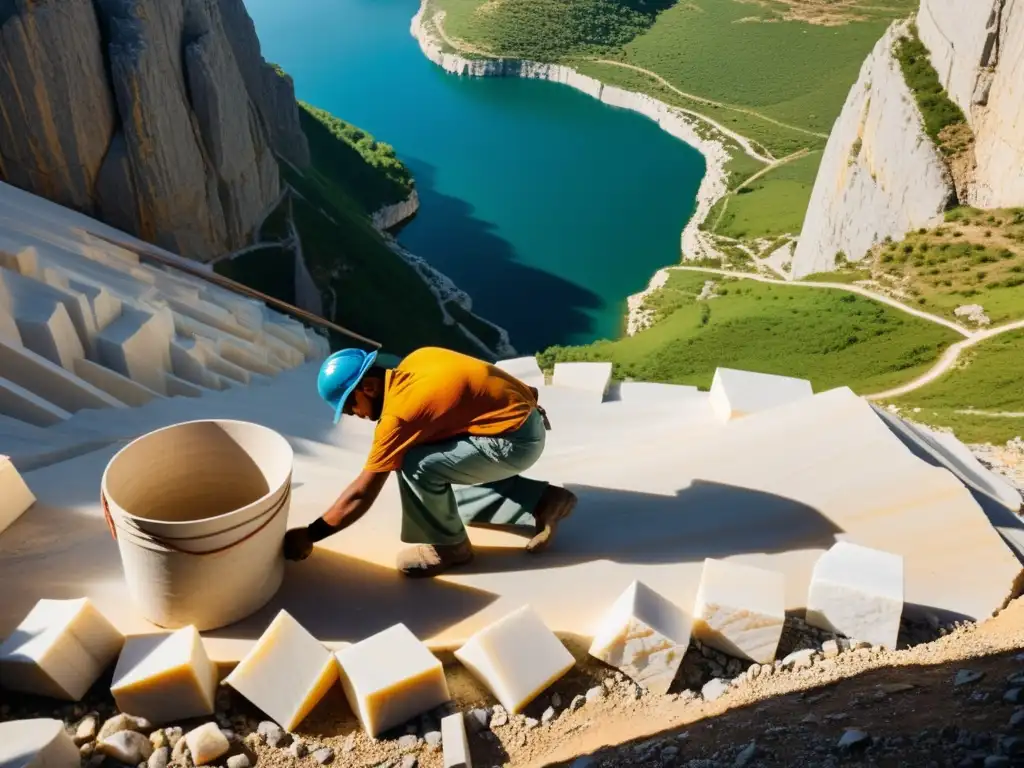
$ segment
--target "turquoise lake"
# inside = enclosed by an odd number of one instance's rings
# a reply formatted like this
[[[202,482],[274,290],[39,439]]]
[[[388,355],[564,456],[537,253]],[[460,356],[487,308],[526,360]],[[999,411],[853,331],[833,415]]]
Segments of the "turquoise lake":
[[[656,269],[679,261],[680,233],[694,209],[696,193],[706,165],[695,149],[660,131],[655,123],[637,114],[607,106],[568,87],[548,82],[495,78],[470,79],[448,75],[425,58],[408,30],[419,0],[246,0],[268,61],[277,62],[294,77],[298,98],[327,110],[390,143],[415,175],[421,200],[420,214],[398,235],[401,243],[445,273],[473,298],[475,311],[508,329],[515,347],[526,354],[554,344],[579,344],[622,334],[626,296],[643,289]]]

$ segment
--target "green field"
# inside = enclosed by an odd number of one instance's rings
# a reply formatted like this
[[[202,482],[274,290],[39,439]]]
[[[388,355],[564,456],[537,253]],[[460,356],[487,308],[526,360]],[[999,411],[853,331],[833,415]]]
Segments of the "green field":
[[[716,234],[742,240],[778,236],[799,231],[802,225],[803,213],[807,208],[822,152],[816,151],[773,169],[751,183],[734,188],[734,192],[719,202],[706,221],[706,228]]]
[[[979,344],[965,353],[966,363],[925,387],[889,402],[899,407],[907,417],[927,424],[952,428],[960,441],[1002,443],[1024,434],[1024,419],[963,413],[972,410],[1000,413],[1024,413],[1024,339],[1024,332],[1010,332]]]
[[[537,355],[542,367],[549,369],[556,361],[599,360],[614,362],[615,378],[710,386],[715,369],[720,366],[809,378],[817,391],[844,385],[861,394],[875,393],[908,381],[928,370],[946,347],[960,338],[955,332],[850,293],[761,283],[698,272],[674,271],[664,289],[656,293],[648,305],[657,309],[659,320],[649,330],[615,341],[603,341],[581,347],[554,347]],[[719,297],[705,302],[696,299],[707,279],[717,280]]]

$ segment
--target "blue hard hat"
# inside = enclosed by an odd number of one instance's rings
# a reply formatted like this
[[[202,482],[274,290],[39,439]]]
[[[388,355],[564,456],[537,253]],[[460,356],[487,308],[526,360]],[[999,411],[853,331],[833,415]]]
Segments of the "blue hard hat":
[[[351,348],[341,350],[329,356],[322,365],[318,377],[317,385],[319,396],[335,409],[334,423],[338,422],[347,399],[368,369],[375,363],[377,352],[365,352],[359,349]]]

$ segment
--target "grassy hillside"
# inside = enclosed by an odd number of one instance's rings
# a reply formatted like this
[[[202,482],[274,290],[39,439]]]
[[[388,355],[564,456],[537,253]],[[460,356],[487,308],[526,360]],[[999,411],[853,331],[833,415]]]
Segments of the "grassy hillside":
[[[760,152],[780,159],[802,150],[809,152],[798,161],[770,172],[758,185],[732,198],[718,225],[718,234],[746,241],[799,232],[827,135],[867,54],[893,20],[910,15],[918,7],[915,0],[600,0],[431,0],[428,18],[443,10],[440,27],[451,44],[476,53],[564,62],[606,83],[649,94],[665,102],[697,112],[748,138]],[[731,147],[743,166],[730,167],[730,188],[737,193],[743,181],[765,167]]]
[[[979,344],[967,353],[964,362],[955,369],[932,384],[891,402],[912,419],[928,424],[952,428],[959,439],[968,442],[1004,443],[1024,433],[1024,418],[1001,414],[1024,414],[1024,332],[1010,332]]]
[[[414,186],[411,173],[397,157],[391,145],[377,141],[368,133],[320,109],[300,102],[300,119],[302,128],[308,139],[316,168],[323,174],[348,191],[366,213],[372,213],[384,206],[402,201],[408,197]]]
[[[554,347],[538,355],[543,367],[550,368],[556,361],[609,360],[615,364],[615,377],[709,387],[716,367],[722,366],[809,378],[817,391],[846,384],[862,395],[881,391],[909,380],[926,371],[958,336],[948,329],[915,318],[854,294],[793,286],[766,284],[698,272],[674,271],[665,287],[647,304],[657,309],[658,323],[635,336],[578,347]],[[708,279],[717,281],[717,299],[698,301],[699,294]]]
[[[1024,208],[989,210],[984,211],[971,208],[958,208],[946,213],[947,223],[942,227],[915,231],[901,241],[885,243],[875,248],[865,259],[834,274],[836,279],[868,280],[879,290],[936,314],[956,320],[955,309],[965,305],[981,305],[991,324],[996,325],[1024,318]],[[809,276],[807,280],[816,280],[822,276]]]

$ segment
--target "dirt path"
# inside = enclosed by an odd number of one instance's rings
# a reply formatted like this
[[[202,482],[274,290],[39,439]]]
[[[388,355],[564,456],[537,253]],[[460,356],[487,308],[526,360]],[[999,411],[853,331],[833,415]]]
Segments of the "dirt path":
[[[976,332],[969,338],[955,344],[948,349],[932,369],[916,379],[899,387],[867,397],[876,400],[892,398],[914,391],[934,381],[950,370],[956,363],[963,351],[1003,333],[1024,329],[1024,319],[982,331]]]
[[[645,74],[686,99],[707,105],[725,109],[752,116],[780,127],[814,137],[828,139],[828,134],[813,131],[780,121],[753,110],[713,100],[682,91],[673,85],[663,77],[650,70],[628,63],[605,59],[592,59],[597,63],[605,64],[633,70]]]
[[[790,286],[819,288],[856,293],[922,319],[945,326],[970,339],[985,333],[996,335],[992,332],[1002,329],[1012,330],[1006,326],[978,333],[945,318],[906,305],[889,297],[855,285],[841,283],[794,281],[767,277],[758,273],[740,272],[706,267],[674,266],[666,269],[684,271],[707,272],[737,278],[754,280],[760,282]]]
[[[741,189],[759,179],[768,173],[783,165],[806,156],[811,151],[807,148],[804,148],[785,157],[771,163],[737,185],[733,190],[729,190],[723,198],[723,204],[714,224],[710,229],[711,234],[716,234],[719,225],[728,208],[730,198],[734,195],[736,190]]]

